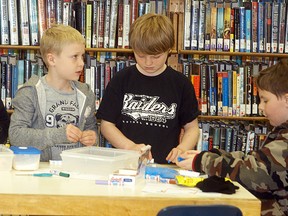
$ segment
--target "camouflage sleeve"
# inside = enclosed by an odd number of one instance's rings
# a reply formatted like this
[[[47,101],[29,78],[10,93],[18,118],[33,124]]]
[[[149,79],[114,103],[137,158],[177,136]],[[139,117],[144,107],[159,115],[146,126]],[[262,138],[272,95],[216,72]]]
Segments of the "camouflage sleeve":
[[[265,143],[261,149],[257,151],[253,151],[246,155],[241,152],[225,152],[224,150],[214,149],[210,151],[202,152],[198,155],[196,157],[193,164],[194,171],[203,172],[209,175],[216,175],[224,177],[228,177],[233,180],[237,181],[256,196],[262,200],[262,214],[267,215],[272,212],[274,213],[279,211],[287,213],[288,199],[287,201],[288,193],[288,168],[288,128],[275,134],[271,133],[268,137]]]

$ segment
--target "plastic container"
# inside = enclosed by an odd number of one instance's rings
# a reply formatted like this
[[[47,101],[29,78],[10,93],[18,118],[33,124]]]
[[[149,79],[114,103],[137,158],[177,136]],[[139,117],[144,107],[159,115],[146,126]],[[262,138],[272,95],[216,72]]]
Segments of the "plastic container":
[[[138,163],[140,154],[136,151],[101,147],[92,146],[90,147],[84,147],[67,150],[62,151],[61,156],[63,161],[62,166],[63,170],[73,172],[86,174],[90,174],[102,176],[108,176],[117,170],[122,169],[138,169]]]
[[[25,147],[11,146],[11,150],[14,152],[13,167],[16,170],[36,170],[39,168],[40,158],[41,151],[34,147]]]
[[[0,144],[0,171],[11,171],[12,169],[12,164],[14,155],[12,150],[11,150],[4,145],[2,144]]]

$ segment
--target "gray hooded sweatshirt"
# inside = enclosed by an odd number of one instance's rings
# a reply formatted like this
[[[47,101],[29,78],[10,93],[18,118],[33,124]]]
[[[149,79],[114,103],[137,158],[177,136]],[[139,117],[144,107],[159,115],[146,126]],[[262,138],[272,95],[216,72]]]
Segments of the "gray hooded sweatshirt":
[[[61,128],[49,128],[45,126],[45,121],[44,117],[46,108],[46,96],[44,86],[38,76],[34,75],[17,91],[16,97],[12,101],[14,111],[11,117],[11,121],[9,129],[9,137],[11,145],[20,146],[32,146],[37,148],[42,151],[41,156],[41,161],[49,161],[52,157],[51,147],[57,144],[61,144],[70,143],[66,136],[66,126]],[[94,130],[97,134],[97,129],[95,113],[95,95],[87,84],[76,81],[73,81],[77,92],[77,99],[79,103],[79,115],[80,113],[79,126],[79,130]]]

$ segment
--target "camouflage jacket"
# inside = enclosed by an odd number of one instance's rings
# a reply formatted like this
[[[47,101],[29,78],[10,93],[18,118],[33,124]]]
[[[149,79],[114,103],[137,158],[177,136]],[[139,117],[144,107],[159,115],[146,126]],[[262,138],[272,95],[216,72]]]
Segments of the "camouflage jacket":
[[[209,151],[204,151],[197,155],[194,160],[192,166],[196,172],[203,172],[209,175],[218,175],[224,177],[228,177],[233,180],[237,181],[262,201],[261,215],[269,216],[272,215],[288,215],[288,164],[288,121],[280,126],[274,128],[272,132],[268,136],[258,151],[253,151],[246,155],[239,151],[229,153],[218,149],[213,149]]]

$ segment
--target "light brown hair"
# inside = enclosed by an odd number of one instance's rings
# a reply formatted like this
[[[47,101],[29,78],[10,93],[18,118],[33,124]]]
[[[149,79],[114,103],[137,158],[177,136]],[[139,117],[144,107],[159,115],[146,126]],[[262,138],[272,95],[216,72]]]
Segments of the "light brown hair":
[[[280,59],[278,63],[261,71],[257,77],[257,86],[262,90],[268,91],[277,96],[278,98],[283,96],[283,95],[288,93],[288,59],[286,58],[282,58],[284,59]]]
[[[148,13],[137,18],[132,25],[130,30],[129,37],[130,45],[133,51],[143,53],[143,54],[154,55],[166,52],[172,49],[175,40],[174,35],[174,31],[173,26],[171,21],[168,17],[164,15]]]
[[[46,58],[48,53],[53,53],[57,55],[59,55],[62,51],[64,46],[71,43],[77,43],[86,45],[85,44],[85,40],[78,30],[70,26],[60,24],[58,25],[54,25],[50,28],[45,31],[40,41],[40,52],[43,60],[46,65],[47,65],[47,60]]]

